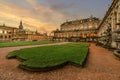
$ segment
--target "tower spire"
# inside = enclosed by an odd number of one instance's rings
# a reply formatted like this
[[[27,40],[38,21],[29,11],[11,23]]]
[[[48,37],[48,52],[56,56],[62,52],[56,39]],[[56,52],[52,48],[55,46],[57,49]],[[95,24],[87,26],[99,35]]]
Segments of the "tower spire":
[[[91,15],[90,17],[92,20],[93,16],[93,15]]]
[[[22,20],[20,22],[19,29],[23,29]]]

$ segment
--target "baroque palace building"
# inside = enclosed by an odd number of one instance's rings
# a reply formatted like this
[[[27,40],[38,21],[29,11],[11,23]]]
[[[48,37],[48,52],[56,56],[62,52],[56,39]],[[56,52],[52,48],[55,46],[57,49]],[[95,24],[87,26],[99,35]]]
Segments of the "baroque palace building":
[[[47,35],[46,33],[42,34],[41,34],[36,31],[32,31],[24,30],[23,27],[22,21],[20,21],[20,23],[19,28],[17,28],[5,26],[5,23],[4,25],[0,25],[0,41],[33,41],[48,40],[52,40],[52,37],[48,36]]]
[[[54,35],[53,40],[62,41],[96,41],[97,39],[97,32],[98,26],[100,22],[101,21],[97,18],[92,16],[90,18],[78,20],[70,21],[64,22],[66,23],[61,24],[60,29],[61,30],[56,29],[58,30],[54,31]]]
[[[113,0],[111,5],[105,15],[102,21],[101,22],[98,18],[94,17],[91,16],[90,18],[78,20],[70,21],[64,22],[66,23],[61,24],[60,29],[59,31],[58,29],[54,31],[54,35],[53,40],[62,41],[91,41],[96,42],[101,45],[105,47],[110,48],[120,49],[120,0]]]
[[[107,12],[106,13],[106,14],[103,19],[101,23],[100,24],[99,28],[98,29],[98,37],[99,37],[98,41],[101,45],[110,47],[118,49],[120,49],[120,0],[113,0],[111,5]]]
[[[13,35],[14,36],[17,29],[18,28],[16,28],[5,26],[5,24],[1,25],[0,26],[0,39],[1,41],[6,40],[12,40]]]

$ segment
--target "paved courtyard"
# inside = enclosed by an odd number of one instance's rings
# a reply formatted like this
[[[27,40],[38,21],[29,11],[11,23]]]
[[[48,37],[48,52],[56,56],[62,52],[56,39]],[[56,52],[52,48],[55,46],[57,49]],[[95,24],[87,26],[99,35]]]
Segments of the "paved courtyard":
[[[9,59],[11,60],[6,59],[6,55],[10,52],[16,50],[18,50],[23,48],[32,47],[36,47],[34,46],[24,46],[14,47],[0,48],[0,80],[120,80],[120,61],[116,59],[116,58],[111,51],[108,50],[98,46],[95,46],[95,44],[91,44],[89,54],[86,65],[82,68],[83,67],[78,67],[71,65],[70,64],[65,66],[62,68],[55,70],[47,72],[31,72],[18,68],[18,66],[20,62],[16,59]],[[39,46],[44,46],[55,45],[53,44],[46,44],[42,45],[36,45]],[[56,45],[65,44],[67,43],[55,43]]]

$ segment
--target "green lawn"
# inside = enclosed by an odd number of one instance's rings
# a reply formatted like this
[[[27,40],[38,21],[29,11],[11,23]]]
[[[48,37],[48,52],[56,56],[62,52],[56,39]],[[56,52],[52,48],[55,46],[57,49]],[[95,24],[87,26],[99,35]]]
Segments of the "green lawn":
[[[0,43],[0,47],[8,47],[19,46],[32,45],[36,45],[43,44],[54,43],[51,41],[22,41],[20,42],[10,42]]]
[[[64,64],[70,62],[68,63],[73,63],[79,65],[81,65],[82,66],[85,60],[88,53],[89,47],[89,45],[87,44],[75,43],[71,43],[69,44],[59,45],[53,46],[49,46],[39,47],[31,48],[23,49],[12,52],[7,55],[7,58],[14,58],[21,59],[23,61],[20,65],[20,67],[25,68],[23,69],[27,69],[36,70],[34,69],[40,70],[44,70],[53,68]]]

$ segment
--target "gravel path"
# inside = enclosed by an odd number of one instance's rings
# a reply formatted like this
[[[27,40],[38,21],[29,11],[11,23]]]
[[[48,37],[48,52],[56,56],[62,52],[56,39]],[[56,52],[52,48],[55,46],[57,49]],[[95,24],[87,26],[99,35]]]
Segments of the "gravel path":
[[[28,46],[14,47],[0,48],[0,80],[120,80],[120,61],[116,59],[114,55],[113,55],[111,51],[108,51],[108,50],[101,47],[96,46],[93,44],[91,44],[90,49],[90,51],[87,62],[84,68],[80,67],[78,67],[71,65],[67,65],[62,68],[55,70],[47,72],[31,72],[18,68],[19,63],[20,63],[19,61],[15,59],[11,59],[9,60],[4,57],[8,54],[8,53],[12,51],[17,50],[24,48],[31,47],[36,47],[34,46]],[[53,45],[55,44],[45,44],[43,45],[40,46],[46,46]],[[67,43],[55,43],[56,45],[65,44]],[[41,45],[36,45],[39,46]]]

